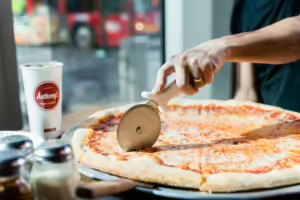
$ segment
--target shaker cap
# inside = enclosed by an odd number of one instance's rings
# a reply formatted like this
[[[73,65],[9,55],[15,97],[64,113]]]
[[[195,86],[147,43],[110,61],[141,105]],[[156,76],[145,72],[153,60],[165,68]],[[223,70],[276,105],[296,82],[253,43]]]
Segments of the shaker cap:
[[[4,177],[7,176],[12,176],[18,173],[20,169],[25,163],[25,159],[20,151],[16,150],[7,150],[5,151],[1,151],[0,154],[1,154],[0,159],[0,176]]]
[[[10,136],[6,136],[0,139],[0,151],[9,150],[18,150],[22,151],[25,155],[30,154],[33,150],[33,143],[31,139],[23,135],[12,135]]]
[[[66,162],[73,158],[73,153],[71,145],[65,143],[60,140],[49,140],[38,146],[34,152],[34,159],[37,161],[45,162],[62,163]]]

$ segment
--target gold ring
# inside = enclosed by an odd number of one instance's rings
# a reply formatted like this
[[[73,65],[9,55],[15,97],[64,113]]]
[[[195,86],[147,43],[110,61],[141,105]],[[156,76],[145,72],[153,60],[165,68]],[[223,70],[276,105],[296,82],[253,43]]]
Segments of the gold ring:
[[[203,82],[203,78],[202,77],[199,79],[194,79],[194,81],[195,83],[199,83]]]

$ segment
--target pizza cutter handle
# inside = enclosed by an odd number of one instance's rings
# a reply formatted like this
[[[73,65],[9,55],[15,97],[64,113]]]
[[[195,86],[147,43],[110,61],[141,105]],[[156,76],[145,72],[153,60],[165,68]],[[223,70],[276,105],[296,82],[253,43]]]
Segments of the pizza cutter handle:
[[[183,94],[182,92],[177,86],[175,81],[172,82],[172,83],[168,85],[166,89],[162,93],[158,94],[154,94],[151,92],[145,92],[147,91],[142,92],[142,96],[143,98],[155,101],[159,106],[160,111],[162,112],[166,112],[167,110],[167,106],[168,102],[172,99],[180,96]]]
[[[162,93],[153,95],[152,98],[155,101],[160,105],[158,106],[162,109],[162,113],[163,112],[167,111],[167,105],[170,100],[174,98],[176,98],[183,95],[182,91],[178,88],[175,81],[172,82],[172,83],[167,86],[167,87]]]
[[[167,86],[167,87],[162,93],[158,94],[154,94],[151,92],[142,92],[142,97],[148,99],[150,99],[156,102],[159,106],[160,111],[162,112],[166,112],[168,108],[167,106],[168,102],[172,99],[183,95],[183,93],[177,86],[175,81],[172,82],[172,83]],[[193,76],[190,72],[190,85],[195,88],[199,88],[203,87],[204,83],[202,79],[199,80],[201,81],[196,81],[193,77]]]

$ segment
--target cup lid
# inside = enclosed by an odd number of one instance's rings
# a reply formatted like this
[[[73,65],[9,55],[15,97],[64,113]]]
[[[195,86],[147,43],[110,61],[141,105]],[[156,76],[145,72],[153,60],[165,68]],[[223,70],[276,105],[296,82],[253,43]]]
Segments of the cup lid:
[[[55,61],[52,61],[48,62],[39,62],[27,63],[20,66],[20,68],[27,69],[43,69],[57,67],[62,67],[63,65],[63,63]]]

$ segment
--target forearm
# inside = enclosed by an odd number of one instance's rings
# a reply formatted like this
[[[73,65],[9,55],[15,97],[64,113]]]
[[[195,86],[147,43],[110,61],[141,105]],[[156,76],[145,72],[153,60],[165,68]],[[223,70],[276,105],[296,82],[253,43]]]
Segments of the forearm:
[[[269,26],[254,32],[244,33],[226,37],[221,39],[225,41],[227,49],[229,50],[227,61],[230,62],[244,62],[259,63],[280,64],[292,62],[300,58],[300,17],[293,17],[281,21]]]
[[[254,86],[254,74],[253,65],[250,63],[242,62],[244,63],[239,63],[238,67],[237,80],[237,85],[238,83],[237,89],[241,89],[250,88]]]

